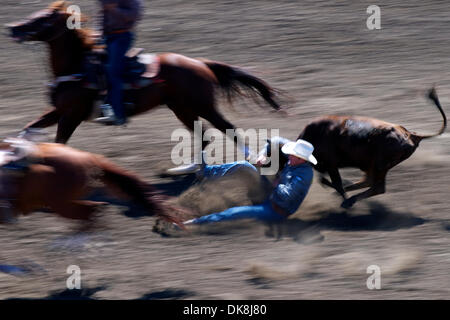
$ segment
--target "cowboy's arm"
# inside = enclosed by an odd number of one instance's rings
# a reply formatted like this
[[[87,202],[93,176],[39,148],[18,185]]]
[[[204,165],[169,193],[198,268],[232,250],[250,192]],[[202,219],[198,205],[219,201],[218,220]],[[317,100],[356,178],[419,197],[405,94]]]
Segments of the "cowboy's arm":
[[[291,213],[293,207],[297,208],[303,201],[309,189],[309,185],[303,178],[299,176],[295,176],[288,182],[284,184],[282,183],[278,184],[272,193],[271,198],[272,203],[274,208],[277,209],[278,207],[282,209],[287,213]]]

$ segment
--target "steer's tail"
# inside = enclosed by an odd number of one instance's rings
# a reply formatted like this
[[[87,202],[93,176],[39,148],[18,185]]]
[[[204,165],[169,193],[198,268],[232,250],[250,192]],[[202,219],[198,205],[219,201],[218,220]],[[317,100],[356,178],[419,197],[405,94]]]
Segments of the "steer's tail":
[[[264,99],[273,109],[277,110],[281,109],[280,105],[275,101],[275,96],[276,90],[262,80],[238,68],[222,63],[203,59],[199,59],[208,66],[215,75],[218,80],[220,86],[227,94],[230,101],[233,96],[245,94],[240,89],[242,88],[252,93],[255,93]]]
[[[438,109],[442,116],[443,120],[443,122],[440,129],[436,134],[428,135],[415,135],[420,139],[426,139],[430,138],[435,137],[442,134],[445,130],[447,125],[447,119],[439,100],[436,92],[435,88],[431,88],[427,95],[429,97],[428,98],[432,100]]]

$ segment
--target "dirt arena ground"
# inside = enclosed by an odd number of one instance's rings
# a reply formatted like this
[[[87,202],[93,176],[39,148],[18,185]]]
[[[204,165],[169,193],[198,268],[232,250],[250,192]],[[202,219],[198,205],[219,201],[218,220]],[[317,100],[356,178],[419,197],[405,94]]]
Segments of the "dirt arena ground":
[[[261,224],[242,222],[200,229],[190,234],[167,237],[151,232],[156,220],[150,216],[138,219],[125,216],[121,206],[110,206],[102,212],[96,232],[76,234],[79,224],[40,212],[21,219],[13,226],[0,226],[0,265],[28,265],[34,272],[21,276],[0,272],[0,298],[187,299],[450,299],[450,202],[450,135],[446,133],[435,139],[424,141],[414,155],[389,173],[386,194],[359,203],[350,211],[341,210],[338,196],[315,181],[307,198],[286,229],[277,237]],[[145,18],[140,23],[136,45],[152,52],[175,52],[194,57],[205,57],[242,67],[288,93],[291,99],[288,118],[281,117],[244,100],[236,101],[234,112],[223,104],[221,110],[232,123],[241,128],[279,128],[282,136],[293,139],[312,118],[325,114],[346,114],[370,116],[401,124],[410,130],[422,133],[436,132],[441,124],[440,114],[423,95],[435,83],[443,108],[450,115],[450,4],[444,1],[378,1],[381,11],[381,30],[368,31],[366,9],[374,1],[267,1],[151,0],[146,2]],[[160,171],[170,166],[171,131],[182,126],[166,107],[162,107],[132,120],[126,129],[105,127],[85,122],[75,133],[69,144],[74,147],[103,154],[124,167],[135,171],[170,195],[179,196],[180,202],[200,206],[205,212],[236,204],[249,203],[247,185],[243,180],[227,181],[188,189],[191,178],[174,179],[158,177]],[[42,44],[16,44],[2,32],[0,56],[0,137],[15,136],[25,124],[38,116],[48,106],[46,83],[49,79],[46,47]],[[47,1],[3,0],[0,6],[0,25],[20,19],[46,5]],[[79,265],[82,271],[82,291],[75,294],[66,290],[67,269],[68,265]],[[381,290],[369,290],[366,285],[368,265],[378,265],[381,269]],[[97,11],[95,1],[77,1],[85,14]],[[344,179],[358,179],[358,171],[343,170]]]

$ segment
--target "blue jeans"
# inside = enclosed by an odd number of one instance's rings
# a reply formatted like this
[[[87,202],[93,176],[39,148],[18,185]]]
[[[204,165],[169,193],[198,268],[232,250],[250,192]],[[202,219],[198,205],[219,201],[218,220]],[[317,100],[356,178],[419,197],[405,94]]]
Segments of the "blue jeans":
[[[192,223],[197,224],[201,224],[215,222],[234,220],[241,219],[256,219],[261,221],[270,222],[279,222],[285,219],[282,215],[278,214],[273,208],[270,200],[266,200],[264,203],[256,205],[249,206],[245,206],[233,207],[221,212],[217,213],[210,214],[193,220]]]
[[[281,221],[285,218],[276,212],[273,208],[270,200],[266,200],[264,203],[256,205],[233,207],[221,212],[207,215],[193,220],[193,224],[200,224],[212,222],[216,222],[239,219],[247,219],[247,218],[260,220],[268,222],[277,222]],[[206,165],[203,170],[203,174],[205,178],[218,177],[222,177],[232,173],[240,168],[245,168],[257,172],[257,169],[253,165],[246,161],[240,161],[236,162],[228,163],[220,165]]]
[[[238,169],[242,168],[246,168],[253,171],[258,172],[256,168],[253,165],[246,161],[236,161],[238,162],[227,163],[219,165],[206,165],[203,169],[203,175],[205,178],[218,177],[222,177],[228,174],[232,173]]]
[[[123,120],[125,119],[125,113],[123,105],[123,80],[122,78],[125,71],[125,62],[126,60],[125,55],[131,46],[134,38],[132,32],[126,32],[124,33],[108,35],[106,39],[108,60],[107,65],[108,87],[108,95],[107,102],[112,105],[115,114],[118,119]]]

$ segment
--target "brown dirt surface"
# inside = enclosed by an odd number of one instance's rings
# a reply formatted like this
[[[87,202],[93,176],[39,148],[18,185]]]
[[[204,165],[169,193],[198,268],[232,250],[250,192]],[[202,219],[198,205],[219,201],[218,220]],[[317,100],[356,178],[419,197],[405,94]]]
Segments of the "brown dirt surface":
[[[0,265],[30,265],[33,272],[20,276],[0,272],[0,299],[19,298],[67,298],[66,283],[68,265],[79,265],[82,271],[82,298],[109,299],[393,299],[450,299],[450,203],[450,134],[446,134],[423,142],[412,157],[390,171],[387,180],[387,193],[357,204],[350,212],[339,208],[339,196],[315,181],[305,202],[288,224],[277,229],[246,221],[203,227],[189,233],[180,233],[167,237],[151,232],[156,220],[152,217],[135,218],[124,215],[124,207],[111,205],[101,211],[96,229],[79,233],[80,224],[40,212],[19,219],[15,225],[0,225]],[[381,30],[369,31],[366,27],[368,1],[269,1],[147,0],[144,18],[139,25],[136,45],[152,52],[175,52],[194,57],[203,57],[239,66],[262,78],[289,96],[288,118],[258,108],[251,100],[237,100],[233,111],[226,107],[220,108],[228,120],[242,128],[279,128],[282,136],[294,139],[305,125],[315,117],[327,114],[345,114],[369,116],[400,124],[415,132],[436,132],[441,124],[441,116],[423,94],[434,84],[446,113],[450,113],[450,4],[444,1],[384,1],[377,3],[381,8]],[[83,123],[68,144],[79,149],[102,154],[121,166],[134,171],[182,203],[203,213],[257,200],[257,185],[244,178],[197,185],[190,189],[191,178],[161,178],[158,173],[170,166],[171,132],[183,126],[165,106],[133,119],[127,128],[104,127],[93,123]],[[34,119],[48,106],[46,83],[49,79],[47,51],[44,44],[17,44],[2,32],[0,56],[0,137],[15,136],[25,124]],[[3,0],[0,7],[0,25],[20,19],[44,6],[46,1]],[[382,290],[367,290],[368,265],[380,265],[382,274]],[[84,13],[97,12],[97,1],[77,1]],[[344,179],[356,180],[360,174],[354,170],[343,170]]]

